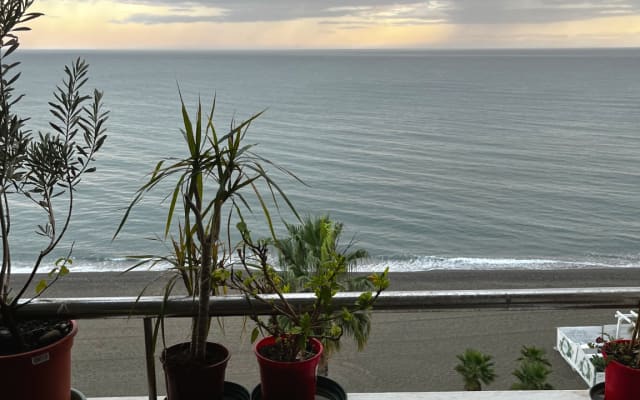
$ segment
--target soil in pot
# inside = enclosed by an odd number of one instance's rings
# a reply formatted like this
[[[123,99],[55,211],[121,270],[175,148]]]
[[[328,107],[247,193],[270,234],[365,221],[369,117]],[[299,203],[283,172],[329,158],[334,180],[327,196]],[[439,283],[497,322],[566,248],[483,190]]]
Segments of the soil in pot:
[[[26,352],[8,355],[0,355],[0,374],[2,381],[0,392],[3,399],[20,400],[46,399],[51,400],[69,400],[71,389],[71,350],[73,339],[77,332],[77,323],[73,321],[46,322],[43,326],[37,322],[30,321],[21,324],[23,330],[27,333],[26,337],[31,346],[36,348]],[[5,339],[5,351],[15,344],[12,339]]]
[[[164,350],[161,357],[165,373],[167,388],[167,400],[222,400],[224,396],[224,382],[226,366],[230,356],[229,351],[222,345],[215,343],[207,343],[206,363],[196,362],[190,358],[190,343],[182,343],[170,347]]]
[[[25,343],[26,348],[20,349],[7,327],[0,326],[0,356],[17,354],[34,350],[54,343],[69,334],[72,330],[72,325],[71,321],[65,320],[29,320],[17,322],[17,328]]]
[[[318,339],[311,339],[307,352],[308,359],[294,362],[275,361],[266,356],[275,350],[269,348],[275,345],[275,338],[267,337],[257,342],[254,349],[260,368],[261,386],[261,399],[266,400],[314,400],[316,392],[317,366],[324,347]]]

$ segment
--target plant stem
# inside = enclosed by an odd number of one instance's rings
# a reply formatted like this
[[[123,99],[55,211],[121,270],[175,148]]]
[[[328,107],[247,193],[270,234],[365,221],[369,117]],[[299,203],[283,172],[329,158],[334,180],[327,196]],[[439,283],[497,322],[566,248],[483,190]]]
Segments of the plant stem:
[[[2,264],[2,268],[0,272],[0,305],[6,305],[8,301],[8,294],[10,282],[11,264],[10,250],[8,234],[9,232],[7,220],[9,215],[8,210],[8,204],[5,192],[3,188],[0,197],[0,233],[2,236],[3,257]]]

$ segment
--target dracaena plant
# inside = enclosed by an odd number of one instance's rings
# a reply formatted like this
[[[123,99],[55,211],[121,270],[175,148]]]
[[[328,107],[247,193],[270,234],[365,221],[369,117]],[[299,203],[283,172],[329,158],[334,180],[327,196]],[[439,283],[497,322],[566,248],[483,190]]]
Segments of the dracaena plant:
[[[313,304],[307,309],[301,309],[291,304],[285,295],[292,289],[280,272],[271,265],[268,254],[271,246],[277,248],[282,244],[276,239],[253,240],[245,223],[241,221],[237,226],[243,239],[242,247],[237,250],[238,261],[231,275],[231,286],[241,292],[249,300],[259,301],[272,307],[273,315],[265,319],[255,314],[249,316],[257,323],[252,333],[252,341],[256,340],[261,331],[276,338],[275,347],[269,356],[278,361],[292,362],[305,358],[309,339],[314,338],[324,341],[339,341],[350,321],[357,321],[359,314],[368,313],[381,293],[389,287],[388,269],[381,273],[374,273],[368,276],[373,289],[361,293],[355,302],[349,306],[335,307],[333,300],[337,293],[344,289],[343,283],[348,267],[347,258],[333,246],[322,247],[322,262],[318,263],[313,275],[304,284],[306,289],[316,295]],[[264,296],[268,294],[275,295],[276,299]]]
[[[144,195],[154,190],[160,190],[159,183],[168,181],[172,183],[166,194],[169,201],[164,233],[158,240],[169,241],[170,255],[151,255],[133,256],[141,260],[131,268],[160,263],[169,263],[173,274],[165,287],[166,300],[178,281],[182,281],[187,291],[197,304],[197,314],[192,320],[192,332],[189,353],[189,358],[197,363],[205,360],[207,339],[210,325],[209,310],[210,296],[220,289],[228,276],[228,265],[236,247],[231,242],[229,227],[234,217],[251,210],[251,197],[258,204],[257,208],[261,210],[270,231],[274,231],[269,208],[260,190],[266,191],[273,202],[278,203],[278,198],[284,201],[290,210],[297,216],[292,204],[272,178],[266,167],[273,167],[297,180],[294,175],[253,152],[254,145],[244,143],[249,126],[261,113],[257,114],[238,124],[233,123],[226,133],[219,134],[214,125],[215,99],[209,112],[203,112],[202,103],[198,102],[195,120],[190,115],[180,94],[183,127],[181,132],[189,154],[184,158],[167,158],[158,162],[148,181],[138,189],[123,218],[116,234],[120,232],[134,207],[143,199]],[[162,325],[164,318],[158,318],[154,337]],[[177,233],[171,230],[177,224]]]
[[[49,102],[51,118],[50,131],[33,133],[27,127],[28,116],[19,115],[15,106],[22,97],[15,92],[19,76],[18,67],[20,63],[11,59],[12,53],[19,47],[18,32],[29,30],[24,24],[42,14],[27,12],[33,0],[0,1],[0,234],[2,242],[2,266],[0,270],[0,324],[8,328],[18,349],[25,349],[25,343],[17,327],[16,311],[46,291],[49,286],[61,276],[68,273],[71,251],[64,257],[57,260],[49,272],[48,278],[35,282],[37,273],[42,271],[48,257],[60,242],[68,229],[71,220],[76,188],[82,176],[95,170],[91,165],[95,155],[106,139],[104,124],[108,113],[102,109],[102,92],[95,90],[89,95],[83,90],[88,78],[88,64],[79,58],[65,69],[62,84],[55,89],[53,101]],[[41,223],[36,226],[36,234],[45,238],[44,245],[34,251],[34,260],[26,280],[15,288],[12,284],[12,261],[11,254],[13,205],[30,202],[36,206],[42,216]],[[28,289],[33,283],[36,288],[35,294]]]

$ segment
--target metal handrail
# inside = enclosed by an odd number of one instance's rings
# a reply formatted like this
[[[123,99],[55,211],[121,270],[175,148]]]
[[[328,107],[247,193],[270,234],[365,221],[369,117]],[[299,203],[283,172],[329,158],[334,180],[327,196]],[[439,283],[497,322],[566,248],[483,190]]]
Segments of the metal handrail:
[[[468,309],[494,309],[511,310],[534,309],[555,309],[636,308],[640,297],[640,287],[596,287],[590,288],[499,289],[485,290],[387,291],[381,294],[375,305],[375,311],[451,310]],[[153,319],[162,313],[166,317],[189,317],[197,314],[197,308],[193,297],[171,297],[166,300],[160,296],[138,297],[44,298],[36,299],[20,308],[18,314],[25,318],[46,318],[54,316],[63,318],[84,319],[115,317],[143,317],[149,400],[157,400],[157,390],[155,378],[155,363],[153,351]],[[235,295],[211,297],[209,310],[210,316],[221,316],[262,315],[271,313],[272,309],[268,303],[282,301],[275,295],[263,295],[264,302]],[[311,306],[316,298],[312,293],[285,294],[288,302],[296,307]],[[336,295],[332,303],[338,308],[353,304],[361,293],[347,292]]]
[[[640,298],[640,287],[597,287],[591,288],[498,289],[482,290],[387,291],[382,292],[373,309],[391,311],[473,309],[564,309],[615,308],[635,308]],[[56,316],[67,318],[82,319],[113,317],[153,317],[159,315],[164,308],[164,315],[170,317],[188,317],[198,314],[192,297],[171,296],[164,305],[163,296],[146,296],[141,298],[133,297],[48,298],[44,299],[37,299],[19,309],[19,316],[27,318],[42,318]],[[210,301],[210,316],[237,316],[255,314],[268,314],[272,311],[270,305],[253,299],[248,301],[244,296],[237,295],[213,296]],[[297,293],[284,295],[289,303],[297,307],[311,306],[315,298],[312,293]],[[353,304],[360,294],[359,292],[345,292],[337,295],[334,299],[334,306],[339,307]],[[279,302],[277,295],[263,295],[264,300]]]

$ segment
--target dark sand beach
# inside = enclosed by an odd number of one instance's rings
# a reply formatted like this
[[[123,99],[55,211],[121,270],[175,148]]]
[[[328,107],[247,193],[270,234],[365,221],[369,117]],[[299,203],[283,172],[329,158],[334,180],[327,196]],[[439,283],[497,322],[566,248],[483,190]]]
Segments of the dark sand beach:
[[[333,357],[330,366],[330,377],[338,381],[350,392],[427,391],[462,390],[462,380],[453,369],[456,363],[456,356],[470,346],[494,356],[498,377],[488,390],[506,390],[515,381],[511,373],[515,368],[519,350],[523,345],[545,348],[553,367],[550,382],[558,389],[582,389],[588,387],[568,366],[555,350],[556,326],[598,325],[614,323],[614,309],[559,311],[540,310],[523,312],[498,310],[466,311],[375,312],[372,333],[367,348],[359,353],[348,339],[343,341],[342,350]],[[145,395],[147,391],[142,323],[141,319],[114,318],[94,320],[81,320],[73,351],[73,385],[89,396]],[[635,286],[640,282],[640,269],[584,269],[547,271],[536,270],[514,271],[435,271],[392,274],[392,290],[488,289],[521,288]],[[145,272],[136,272],[123,275],[115,273],[72,273],[56,284],[46,297],[134,296],[158,274]],[[224,333],[216,326],[212,329],[211,338],[228,346],[233,354],[227,371],[227,379],[251,388],[258,383],[258,371],[242,318],[223,319]],[[185,340],[188,332],[189,319],[172,319],[167,322],[169,344]],[[157,371],[160,393],[164,392],[159,361]],[[148,294],[159,294],[160,284],[152,285]]]

